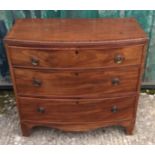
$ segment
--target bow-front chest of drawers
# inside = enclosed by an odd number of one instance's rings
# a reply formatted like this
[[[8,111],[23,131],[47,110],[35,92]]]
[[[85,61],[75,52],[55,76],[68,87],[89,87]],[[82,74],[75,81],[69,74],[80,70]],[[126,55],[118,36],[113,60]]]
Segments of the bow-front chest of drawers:
[[[117,125],[123,126],[126,130],[126,134],[131,134],[133,130],[135,122],[138,99],[145,58],[147,38],[145,34],[135,19],[129,18],[125,19],[20,19],[16,21],[12,29],[7,35],[5,39],[5,45],[7,50],[7,54],[19,113],[22,132],[24,136],[28,136],[32,128],[36,126],[44,126],[56,128],[66,131],[86,131],[106,126]]]

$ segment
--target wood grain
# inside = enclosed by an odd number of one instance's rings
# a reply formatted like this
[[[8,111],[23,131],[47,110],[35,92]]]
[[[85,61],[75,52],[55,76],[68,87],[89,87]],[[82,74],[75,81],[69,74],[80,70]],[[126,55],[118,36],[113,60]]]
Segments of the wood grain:
[[[137,43],[146,43],[146,35],[137,22],[134,18],[118,18],[108,19],[100,18],[98,19],[18,19],[15,24],[10,33],[5,37],[5,41],[10,44],[18,45],[37,46],[51,46],[74,45],[72,46],[79,45],[77,46],[84,45],[106,45],[119,44],[123,42],[124,44]]]
[[[62,96],[75,97],[81,97],[88,96],[99,97],[106,93],[106,94],[110,93],[133,92],[137,90],[138,74],[138,72],[139,68],[135,67],[131,67],[127,69],[125,68],[121,69],[109,70],[95,70],[65,71],[49,71],[39,70],[21,69],[15,68],[14,71],[16,80],[17,90],[20,95],[29,95],[34,94],[34,96],[41,96],[39,95],[45,96],[58,97]],[[40,86],[35,86],[33,83],[34,80],[38,80],[42,82],[41,83]],[[116,78],[118,78],[120,82],[115,84],[112,83],[112,80]]]
[[[76,123],[83,122],[95,122],[102,121],[109,122],[119,120],[117,121],[123,120],[127,120],[132,119],[133,115],[135,99],[137,98],[131,96],[129,97],[118,98],[104,99],[97,99],[91,100],[87,99],[83,100],[71,99],[73,100],[65,99],[67,100],[61,99],[44,99],[28,98],[24,98],[20,97],[19,100],[20,100],[21,116],[22,120],[29,120],[43,122],[49,122],[47,121],[54,122],[72,122]],[[38,111],[38,108],[42,108],[45,110],[42,112]],[[116,107],[116,111],[112,112],[112,108]]]
[[[69,49],[64,50],[64,48],[56,49],[58,50],[52,49],[46,49],[29,48],[13,47],[9,47],[11,58],[12,64],[17,67],[26,67],[49,68],[100,68],[107,67],[111,66],[118,67],[126,65],[133,65],[140,64],[143,46],[142,45],[136,46],[129,46],[121,48],[111,49],[87,49],[83,48]],[[122,62],[118,64],[115,60],[115,58],[120,54],[123,58]],[[37,61],[37,64],[33,64],[33,61]]]

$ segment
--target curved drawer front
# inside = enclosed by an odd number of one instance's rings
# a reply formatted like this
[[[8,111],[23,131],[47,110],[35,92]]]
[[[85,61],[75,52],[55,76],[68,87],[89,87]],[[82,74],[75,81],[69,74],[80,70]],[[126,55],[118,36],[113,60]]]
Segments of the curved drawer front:
[[[17,88],[18,94],[23,95],[39,96],[64,97],[62,96],[69,97],[78,97],[82,96],[89,97],[89,96],[93,97],[97,97],[101,96],[106,93],[112,93],[131,92],[136,91],[137,87],[137,83],[139,70],[137,67],[132,67],[128,68],[121,68],[113,70],[93,70],[71,71],[48,71],[42,70],[20,69],[14,69],[15,77]]]
[[[107,99],[85,100],[63,100],[59,99],[55,100],[49,99],[25,98],[21,97],[19,99],[22,120],[28,120],[44,122],[67,122],[72,122],[76,123],[81,122],[99,122],[97,121],[107,122],[132,119],[134,111],[134,103],[136,98],[134,96],[130,97],[115,98]]]
[[[96,68],[112,66],[117,66],[141,64],[141,58],[143,46],[142,45],[138,45],[136,46],[131,46],[115,49],[84,49],[80,48],[76,50],[75,48],[73,49],[60,49],[56,50],[52,49],[38,49],[14,47],[9,47],[9,50],[11,58],[12,64],[17,66],[32,67],[54,68]]]

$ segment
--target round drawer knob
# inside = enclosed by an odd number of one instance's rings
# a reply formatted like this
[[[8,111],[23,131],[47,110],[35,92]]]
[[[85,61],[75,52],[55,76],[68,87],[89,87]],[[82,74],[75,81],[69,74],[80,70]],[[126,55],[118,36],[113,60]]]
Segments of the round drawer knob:
[[[35,87],[40,87],[42,85],[42,81],[38,79],[33,78],[32,83]]]
[[[118,112],[118,109],[116,105],[114,105],[113,107],[112,105],[111,112],[114,113]]]
[[[123,63],[124,59],[124,56],[120,54],[117,54],[114,58],[114,62],[118,64],[119,64]]]
[[[43,107],[38,107],[37,110],[37,112],[42,113],[46,112],[45,111],[45,108]]]
[[[116,77],[117,78],[113,78],[112,81],[112,85],[119,85],[120,83],[120,79]]]
[[[35,58],[32,57],[31,60],[31,64],[34,66],[38,66],[39,64],[39,60]]]

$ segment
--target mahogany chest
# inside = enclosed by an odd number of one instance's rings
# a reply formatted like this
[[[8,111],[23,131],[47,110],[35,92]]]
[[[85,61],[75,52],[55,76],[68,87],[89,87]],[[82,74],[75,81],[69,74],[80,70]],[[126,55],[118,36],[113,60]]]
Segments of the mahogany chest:
[[[21,128],[24,136],[29,136],[33,127],[38,126],[44,126],[56,128],[66,131],[86,131],[106,126],[117,125],[123,126],[126,130],[126,134],[131,134],[134,128],[140,87],[143,71],[147,39],[146,35],[134,18],[118,18],[112,19],[107,19],[20,19],[16,21],[13,27],[5,38],[5,42],[12,80],[19,112]]]

